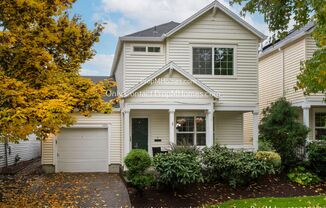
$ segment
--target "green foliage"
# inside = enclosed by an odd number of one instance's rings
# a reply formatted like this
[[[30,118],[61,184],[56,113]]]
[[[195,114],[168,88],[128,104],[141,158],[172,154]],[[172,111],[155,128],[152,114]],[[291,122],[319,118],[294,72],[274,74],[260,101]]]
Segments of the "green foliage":
[[[146,173],[146,170],[150,167],[151,163],[151,159],[147,151],[140,149],[134,149],[129,152],[127,156],[125,157],[124,162],[128,169],[127,177],[131,182],[133,186],[140,190],[147,186],[151,185],[154,181],[154,175],[150,173]]]
[[[294,107],[284,98],[280,98],[269,107],[263,110],[263,118],[259,127],[260,135],[267,141],[271,143],[277,152],[281,155],[283,165],[290,165],[297,162],[302,159],[296,154],[296,150],[301,147],[305,145],[309,129],[299,122],[299,113],[298,108]]]
[[[275,152],[271,151],[259,151],[257,152],[256,153],[256,157],[258,160],[262,160],[267,162],[269,165],[273,166],[275,170],[279,169],[281,166],[281,158],[279,154]]]
[[[255,179],[261,176],[268,174],[274,174],[276,171],[271,163],[264,160],[260,160],[256,159],[255,154],[250,152],[239,151],[235,151],[227,148],[216,145],[210,148],[205,148],[203,152],[203,157],[202,161],[206,175],[206,179],[209,181],[216,181],[220,180],[227,181],[233,187],[246,184]]]
[[[313,57],[302,65],[301,73],[298,77],[298,81],[296,89],[303,89],[306,94],[321,92],[325,94],[326,86],[326,11],[326,7],[325,0],[282,0],[284,1],[276,0],[262,1],[252,0],[230,0],[230,5],[235,3],[244,5],[241,12],[242,16],[248,12],[252,14],[253,13],[258,12],[262,14],[271,32],[275,33],[273,40],[277,36],[280,38],[284,37],[287,33],[290,21],[294,21],[294,26],[296,29],[302,27],[309,22],[313,21],[315,26],[312,35],[319,49],[314,52]]]
[[[310,165],[313,170],[319,175],[323,177],[325,177],[326,175],[326,141],[324,140],[320,140],[322,141],[315,141],[309,144],[307,148],[307,152]]]
[[[82,78],[79,74],[82,64],[91,59],[96,54],[92,47],[97,42],[103,29],[102,25],[96,24],[94,30],[89,30],[79,16],[69,17],[69,10],[76,0],[54,1],[30,0],[0,0],[0,7],[0,115],[0,141],[7,141],[16,142],[22,139],[27,139],[28,135],[33,134],[42,139],[48,138],[52,134],[57,134],[62,126],[74,124],[77,113],[88,116],[93,112],[110,113],[115,100],[107,103],[103,99],[107,90],[116,85],[111,79],[95,84],[90,79]]]
[[[316,175],[306,170],[304,167],[300,166],[291,170],[288,174],[288,178],[292,181],[302,185],[309,185],[316,184],[321,182],[321,179]]]
[[[261,137],[260,137],[258,141],[258,150],[263,151],[274,151],[275,149],[273,147],[272,143]]]
[[[199,182],[201,182],[203,178],[201,172],[201,168],[199,160],[191,154],[179,153],[165,153],[163,154],[159,154],[155,155],[153,160],[155,168],[159,173],[159,182],[168,186],[175,188],[181,185],[189,184]]]
[[[191,155],[195,157],[199,156],[200,152],[201,151],[197,148],[199,147],[187,145],[180,145],[172,144],[171,147],[172,151],[170,152],[175,153],[183,153]]]

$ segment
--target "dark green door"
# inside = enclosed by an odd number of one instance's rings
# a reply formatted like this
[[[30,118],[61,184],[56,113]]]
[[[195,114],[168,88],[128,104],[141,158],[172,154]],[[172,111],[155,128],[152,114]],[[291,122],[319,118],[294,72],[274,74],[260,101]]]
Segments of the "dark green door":
[[[148,118],[132,118],[132,149],[143,149],[147,151],[148,151]]]

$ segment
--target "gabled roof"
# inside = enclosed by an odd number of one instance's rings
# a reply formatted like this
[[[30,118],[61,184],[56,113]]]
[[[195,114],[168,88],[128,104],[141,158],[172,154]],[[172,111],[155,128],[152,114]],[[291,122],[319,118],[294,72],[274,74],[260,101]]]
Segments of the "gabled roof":
[[[179,25],[167,33],[166,36],[168,37],[174,34],[191,23],[196,19],[204,14],[208,11],[212,9],[219,9],[230,17],[244,27],[250,31],[262,40],[266,38],[266,36],[248,23],[243,19],[233,12],[226,7],[217,0],[215,0],[210,4],[184,21]]]
[[[120,37],[117,44],[113,62],[112,66],[111,75],[113,75],[115,71],[119,58],[122,48],[122,43],[125,41],[132,41],[153,42],[163,42],[166,38],[171,36],[194,21],[196,19],[212,9],[216,10],[217,8],[223,12],[255,35],[262,40],[266,38],[264,34],[260,32],[236,14],[227,8],[223,5],[217,0],[216,0],[192,16],[185,20],[180,24],[172,21],[167,23],[152,27],[139,32],[134,33],[126,36]]]
[[[173,22],[175,21],[170,21],[170,22],[155,26],[138,32],[127,35],[124,37],[160,37],[165,34],[172,30],[172,29],[176,27],[181,23]]]
[[[314,28],[314,24],[313,22],[309,22],[304,26],[299,29],[294,29],[289,32],[287,36],[282,39],[279,39],[274,42],[267,45],[262,48],[262,52],[259,57],[260,58],[261,58],[282,47],[292,42],[297,40],[305,35],[310,33],[313,29]]]
[[[160,69],[155,72],[149,76],[144,80],[128,90],[124,93],[123,98],[125,98],[129,96],[144,86],[149,83],[156,78],[168,70],[174,70],[176,71],[188,79],[193,83],[203,90],[207,92],[210,95],[215,98],[219,98],[219,97],[218,93],[213,90],[194,77],[193,75],[187,72],[178,66],[172,61],[171,61]]]

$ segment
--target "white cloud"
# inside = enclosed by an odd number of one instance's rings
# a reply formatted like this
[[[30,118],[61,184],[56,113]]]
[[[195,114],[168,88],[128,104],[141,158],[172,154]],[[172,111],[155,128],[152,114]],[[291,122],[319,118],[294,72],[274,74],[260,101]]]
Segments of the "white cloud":
[[[81,75],[87,75],[100,76],[109,75],[113,60],[114,56],[113,54],[96,54],[93,59],[87,62],[82,66]]]

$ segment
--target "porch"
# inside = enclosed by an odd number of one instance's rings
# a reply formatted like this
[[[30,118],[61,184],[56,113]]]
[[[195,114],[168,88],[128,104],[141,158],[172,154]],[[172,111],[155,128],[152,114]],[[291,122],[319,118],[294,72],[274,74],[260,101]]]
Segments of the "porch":
[[[246,140],[244,129],[244,116],[248,111],[217,111],[212,104],[205,105],[201,104],[185,105],[169,105],[169,108],[165,105],[152,105],[147,106],[143,105],[137,105],[129,106],[123,111],[124,141],[123,147],[124,149],[123,153],[124,157],[131,149],[146,149],[152,155],[154,150],[169,151],[171,148],[171,144],[182,145],[195,145],[201,148],[207,146],[218,144],[226,146],[230,148],[240,149],[255,150],[258,148],[258,113],[253,113],[253,117],[257,120],[252,124],[252,129],[254,133],[251,140]]]

